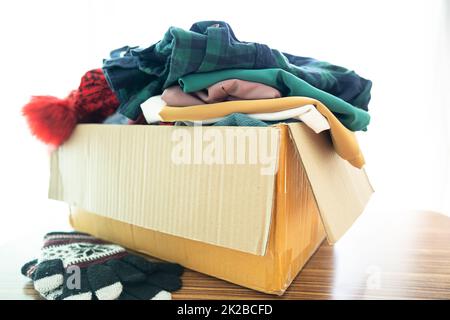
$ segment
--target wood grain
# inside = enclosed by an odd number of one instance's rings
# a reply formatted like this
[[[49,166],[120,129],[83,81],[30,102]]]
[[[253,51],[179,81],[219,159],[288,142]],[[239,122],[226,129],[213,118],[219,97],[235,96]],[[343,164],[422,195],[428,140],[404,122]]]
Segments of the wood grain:
[[[173,299],[450,299],[450,218],[434,212],[400,212],[372,213],[366,212],[343,238],[333,247],[324,243],[302,271],[284,295],[280,297],[263,294],[188,270],[183,276],[184,287],[173,295]],[[32,283],[20,274],[20,268],[23,263],[36,255],[38,242],[42,235],[38,234],[0,247],[1,272],[0,277],[0,299],[40,299],[32,287]]]

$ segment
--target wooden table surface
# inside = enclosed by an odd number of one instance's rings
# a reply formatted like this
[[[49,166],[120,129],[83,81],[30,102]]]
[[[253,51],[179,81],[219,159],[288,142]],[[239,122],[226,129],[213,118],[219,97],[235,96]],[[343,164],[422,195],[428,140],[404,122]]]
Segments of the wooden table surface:
[[[334,246],[323,243],[284,295],[280,297],[263,294],[189,270],[183,276],[183,289],[173,294],[173,299],[450,299],[450,218],[441,214],[432,212],[411,212],[400,213],[365,213],[342,239]],[[39,297],[32,287],[32,283],[20,274],[20,268],[23,263],[36,255],[42,234],[37,234],[0,246],[0,299],[38,299]]]

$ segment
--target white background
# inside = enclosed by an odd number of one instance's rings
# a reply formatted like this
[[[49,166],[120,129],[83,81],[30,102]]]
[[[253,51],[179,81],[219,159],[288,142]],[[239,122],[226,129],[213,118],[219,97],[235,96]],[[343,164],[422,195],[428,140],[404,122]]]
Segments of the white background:
[[[91,1],[87,0],[65,1],[0,1],[0,59],[1,125],[0,190],[1,197],[0,244],[40,228],[40,219],[53,219],[57,223],[67,219],[66,205],[47,200],[48,160],[46,148],[30,135],[20,111],[31,95],[54,95],[63,97],[72,89],[77,88],[81,75],[89,69],[99,67],[109,51],[127,44],[149,46],[160,39],[169,26],[188,28],[197,20],[224,20],[230,24],[239,40],[265,43],[274,48],[300,56],[310,56],[346,67],[373,81],[372,101],[369,105],[372,121],[367,132],[358,135],[367,161],[367,170],[376,191],[368,210],[388,210],[394,213],[412,209],[436,210],[450,215],[450,124],[449,76],[450,2],[445,0],[409,1],[211,1]],[[37,230],[43,233],[52,230]]]

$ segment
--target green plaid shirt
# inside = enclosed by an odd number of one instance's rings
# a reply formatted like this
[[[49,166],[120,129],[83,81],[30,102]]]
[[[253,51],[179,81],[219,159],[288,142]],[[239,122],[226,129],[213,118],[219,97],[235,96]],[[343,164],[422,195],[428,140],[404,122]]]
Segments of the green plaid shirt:
[[[121,102],[119,112],[132,119],[136,119],[141,112],[139,105],[152,96],[161,94],[163,90],[177,82],[180,77],[193,73],[200,73],[228,69],[252,69],[281,68],[306,81],[317,88],[342,99],[359,108],[366,110],[370,97],[371,82],[344,68],[310,58],[299,57],[282,53],[263,44],[244,42],[237,40],[231,28],[227,23],[219,21],[202,21],[194,24],[189,31],[174,27],[169,28],[162,40],[145,49],[125,47],[112,52],[111,58],[104,61],[103,69],[109,84]]]

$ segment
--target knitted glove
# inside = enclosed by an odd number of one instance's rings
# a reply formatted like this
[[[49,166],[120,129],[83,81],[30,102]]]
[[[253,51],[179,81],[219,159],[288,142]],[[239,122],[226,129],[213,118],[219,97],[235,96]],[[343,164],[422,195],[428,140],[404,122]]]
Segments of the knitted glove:
[[[178,290],[181,286],[180,276],[184,270],[179,264],[165,263],[157,263],[151,262],[139,256],[127,253],[125,249],[117,245],[110,244],[86,234],[75,232],[52,232],[45,236],[40,258],[29,262],[22,267],[22,273],[32,279],[35,289],[45,298],[49,300],[60,299],[72,299],[85,300],[98,299],[102,300],[125,299],[171,299],[169,291]]]

